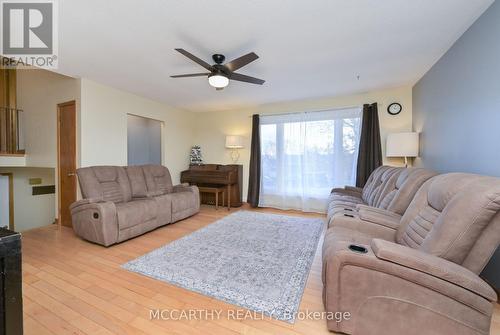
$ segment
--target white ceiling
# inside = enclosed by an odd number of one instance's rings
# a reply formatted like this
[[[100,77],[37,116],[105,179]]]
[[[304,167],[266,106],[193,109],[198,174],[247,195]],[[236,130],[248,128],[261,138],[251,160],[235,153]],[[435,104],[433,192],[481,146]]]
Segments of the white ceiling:
[[[59,10],[59,72],[69,75],[87,78],[180,108],[193,111],[223,110],[248,107],[273,102],[335,96],[415,83],[427,71],[494,0],[231,0],[117,0],[113,1],[93,0],[61,0]],[[223,91],[216,91],[209,86],[205,78],[170,79],[168,75],[201,72],[205,70],[173,49],[184,48],[210,63],[212,53],[222,53],[230,60],[252,51],[256,52],[261,58],[237,72],[267,80],[263,86],[233,82]]]

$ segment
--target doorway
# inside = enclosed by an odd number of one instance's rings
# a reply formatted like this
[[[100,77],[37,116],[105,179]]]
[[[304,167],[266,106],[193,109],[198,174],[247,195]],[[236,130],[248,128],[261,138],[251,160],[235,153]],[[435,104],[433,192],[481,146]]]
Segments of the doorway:
[[[163,122],[149,118],[128,114],[127,115],[127,158],[129,166],[136,165],[155,164],[159,165],[162,164],[162,134]]]
[[[14,205],[13,182],[13,173],[0,173],[0,227],[5,227],[14,232]]]
[[[76,201],[77,190],[76,169],[76,105],[75,100],[57,105],[58,135],[57,139],[58,155],[58,223],[63,226],[72,227],[70,210],[69,208],[72,203]]]

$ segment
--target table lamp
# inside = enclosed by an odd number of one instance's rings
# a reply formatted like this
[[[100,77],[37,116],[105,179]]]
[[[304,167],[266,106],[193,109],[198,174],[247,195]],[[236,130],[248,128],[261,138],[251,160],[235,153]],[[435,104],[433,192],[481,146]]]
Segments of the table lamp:
[[[405,161],[405,167],[408,167],[408,157],[418,157],[419,153],[419,134],[415,132],[406,132],[402,133],[393,133],[388,135],[386,145],[386,157],[404,157]]]
[[[231,149],[231,158],[234,164],[236,164],[240,156],[238,149],[240,149],[244,148],[243,141],[244,143],[244,139],[242,136],[234,135],[227,135],[226,138],[225,147],[229,149]]]

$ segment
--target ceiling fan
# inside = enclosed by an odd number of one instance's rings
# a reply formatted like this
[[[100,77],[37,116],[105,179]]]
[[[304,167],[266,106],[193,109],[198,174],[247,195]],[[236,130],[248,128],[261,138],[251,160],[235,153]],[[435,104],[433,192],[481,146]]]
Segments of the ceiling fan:
[[[227,86],[230,80],[234,80],[249,83],[261,85],[265,82],[264,80],[241,74],[233,72],[260,58],[253,52],[249,53],[234,60],[228,63],[224,64],[225,56],[221,54],[214,54],[212,58],[215,64],[211,65],[183,49],[179,48],[174,49],[196,63],[200,65],[210,72],[206,73],[197,73],[171,76],[171,78],[179,78],[204,76],[208,77],[209,84],[219,90],[221,90]]]

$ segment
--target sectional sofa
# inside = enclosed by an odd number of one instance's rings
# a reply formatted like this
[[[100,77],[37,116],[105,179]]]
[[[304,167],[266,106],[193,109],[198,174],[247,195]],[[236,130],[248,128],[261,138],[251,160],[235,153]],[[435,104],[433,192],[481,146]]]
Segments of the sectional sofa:
[[[327,321],[328,328],[332,331],[350,334],[403,334],[407,335],[428,334],[488,334],[497,293],[478,276],[500,244],[500,179],[470,174],[456,173],[433,176],[434,172],[411,169],[399,171],[399,178],[406,174],[406,180],[418,180],[407,193],[401,193],[402,188],[385,194],[385,198],[393,193],[391,201],[370,202],[376,193],[387,187],[390,178],[383,179],[382,175],[393,168],[383,167],[374,172],[364,189],[349,188],[332,190],[330,209],[337,208],[329,214],[328,228],[323,245],[323,299],[326,310],[330,312],[349,312],[352,317],[341,322]],[[384,205],[398,199],[402,205],[393,207]],[[402,211],[407,198],[411,198],[407,207]],[[412,195],[415,186],[418,190]]]
[[[72,222],[75,233],[85,239],[106,246],[121,242],[152,230],[158,227],[184,219],[199,212],[200,204],[198,187],[185,184],[173,186],[169,171],[166,167],[159,165],[145,165],[141,166],[121,167],[117,166],[101,166],[81,168],[77,170],[78,178],[83,198],[71,205]]]

